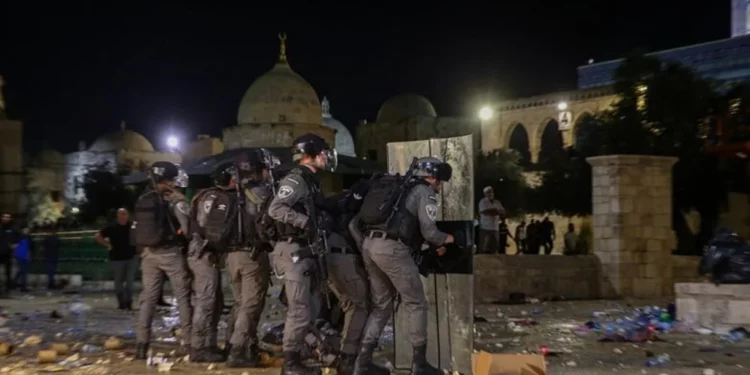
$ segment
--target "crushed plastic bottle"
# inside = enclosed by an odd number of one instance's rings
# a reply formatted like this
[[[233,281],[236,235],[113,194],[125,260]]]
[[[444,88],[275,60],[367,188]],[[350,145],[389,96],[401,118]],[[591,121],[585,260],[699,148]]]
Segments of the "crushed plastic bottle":
[[[85,344],[81,349],[82,352],[87,353],[98,353],[103,352],[103,349],[100,347],[96,345],[89,344]]]
[[[661,366],[666,364],[671,361],[670,360],[670,356],[667,354],[661,354],[655,358],[650,360],[646,362],[646,366],[648,367],[652,367]]]

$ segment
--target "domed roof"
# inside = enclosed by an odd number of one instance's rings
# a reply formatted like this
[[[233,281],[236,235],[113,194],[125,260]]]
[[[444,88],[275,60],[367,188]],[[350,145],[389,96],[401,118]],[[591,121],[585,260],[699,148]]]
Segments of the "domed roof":
[[[422,116],[436,117],[437,113],[429,100],[422,96],[417,94],[402,94],[388,99],[381,107],[378,113],[377,122],[395,123],[409,117]]]
[[[245,93],[239,107],[237,120],[239,124],[253,123],[266,124],[284,123],[321,124],[321,111],[319,98],[311,85],[297,73],[293,71],[287,62],[286,56],[285,35],[281,34],[279,36],[281,42],[279,60],[272,69],[255,80]]]
[[[155,150],[152,144],[142,135],[136,132],[126,129],[123,121],[120,132],[108,134],[100,137],[93,143],[89,149],[92,152],[108,152],[124,150],[131,151],[150,152],[154,152]]]
[[[324,97],[321,103],[322,111],[322,117],[323,125],[336,131],[335,138],[335,147],[338,153],[343,155],[356,157],[355,148],[353,138],[347,127],[334,118],[332,116],[330,112],[330,103],[326,97]]]
[[[36,166],[53,167],[63,167],[65,163],[65,157],[62,153],[58,151],[53,149],[45,148],[39,152],[33,157],[32,161],[32,165]]]

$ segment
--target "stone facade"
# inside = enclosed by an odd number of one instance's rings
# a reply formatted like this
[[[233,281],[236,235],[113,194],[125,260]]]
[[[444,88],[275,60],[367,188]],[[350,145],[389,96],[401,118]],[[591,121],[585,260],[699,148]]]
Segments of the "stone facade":
[[[357,155],[373,161],[387,162],[387,144],[393,142],[401,142],[423,140],[435,138],[446,138],[473,135],[473,146],[476,150],[480,144],[480,121],[472,118],[456,117],[411,116],[395,123],[383,122],[363,123],[358,126],[356,132],[356,147]]]
[[[23,127],[22,123],[18,121],[6,120],[0,119],[0,211],[15,214],[21,213],[21,205],[24,187],[23,166],[23,156],[22,141]]]
[[[564,296],[565,300],[611,298],[616,297],[617,293],[614,289],[599,257],[595,255],[563,256],[526,256],[504,255],[475,255],[474,292],[475,303],[489,303],[497,301],[508,301],[510,293],[523,293],[528,297],[541,299]],[[697,275],[699,257],[670,255],[669,261],[672,265],[672,272],[675,282],[696,282],[705,278]]]
[[[550,123],[559,122],[563,112],[567,112],[570,123],[569,129],[561,129],[564,146],[569,146],[575,143],[575,134],[577,125],[582,118],[608,108],[618,99],[608,87],[599,89],[554,93],[502,102],[497,105],[495,117],[481,123],[481,151],[487,152],[499,149],[509,148],[511,136],[519,125],[528,138],[528,147],[531,154],[531,161],[535,163],[538,159],[539,153],[542,147],[542,135],[545,129]],[[561,103],[565,103],[566,108],[562,111],[558,107]]]
[[[594,253],[600,258],[605,273],[618,294],[643,298],[671,295],[673,279],[670,253],[676,243],[672,229],[672,168],[677,158],[636,155],[609,155],[586,159],[592,165]]]
[[[224,145],[221,139],[204,135],[199,135],[196,140],[188,143],[181,152],[182,154],[182,162],[185,163],[192,162],[203,158],[222,153],[224,150]]]
[[[680,321],[692,322],[698,326],[711,329],[718,333],[725,333],[737,327],[745,327],[750,326],[750,285],[716,285],[712,283],[679,283],[674,286],[676,297],[676,305],[677,317]]]
[[[296,138],[309,133],[315,134],[323,138],[331,145],[335,145],[335,134],[334,130],[318,124],[241,124],[232,126],[223,129],[223,138],[224,148],[227,150],[239,148],[258,147],[263,147],[270,148],[279,147],[288,148]]]

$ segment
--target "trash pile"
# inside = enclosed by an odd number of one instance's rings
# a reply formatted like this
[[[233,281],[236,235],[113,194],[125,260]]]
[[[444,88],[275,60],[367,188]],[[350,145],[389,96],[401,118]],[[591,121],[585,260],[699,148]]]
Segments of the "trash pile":
[[[592,315],[592,320],[588,321],[584,326],[576,328],[573,333],[579,336],[587,336],[595,333],[600,336],[599,341],[608,342],[635,342],[658,341],[657,332],[667,332],[673,329],[676,323],[675,318],[674,305],[670,304],[666,309],[656,306],[648,306],[638,309],[626,310],[616,310],[609,312],[596,311]],[[613,315],[622,316],[613,319]]]
[[[305,338],[306,345],[302,352],[303,359],[315,359],[324,364],[333,364],[338,354],[338,350],[340,341],[340,333],[327,321],[319,318],[315,323],[309,326],[308,333]],[[276,355],[280,355],[282,351],[282,343],[284,331],[284,323],[280,323],[269,328],[261,340],[261,348]]]

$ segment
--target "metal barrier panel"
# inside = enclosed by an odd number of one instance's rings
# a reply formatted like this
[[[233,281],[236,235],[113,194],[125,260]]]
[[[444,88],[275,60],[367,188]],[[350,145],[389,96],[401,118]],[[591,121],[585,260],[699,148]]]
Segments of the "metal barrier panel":
[[[473,330],[473,265],[472,258],[474,207],[474,176],[472,135],[461,137],[392,143],[388,143],[388,173],[404,173],[413,157],[435,156],[451,164],[454,172],[451,181],[443,185],[440,196],[440,208],[438,216],[438,225],[442,230],[452,233],[463,242],[463,252],[441,260],[439,264],[431,265],[428,277],[423,279],[429,306],[428,331],[428,360],[434,365],[464,374],[472,374]],[[408,369],[411,365],[412,356],[411,344],[408,339],[408,326],[404,310],[395,310],[394,325],[395,368]]]

